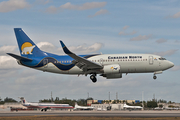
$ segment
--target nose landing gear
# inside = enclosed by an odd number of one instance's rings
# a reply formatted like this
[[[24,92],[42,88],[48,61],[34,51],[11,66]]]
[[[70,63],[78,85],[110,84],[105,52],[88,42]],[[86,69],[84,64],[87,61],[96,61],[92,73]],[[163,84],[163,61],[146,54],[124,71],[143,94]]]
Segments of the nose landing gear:
[[[160,74],[164,71],[155,71],[154,74],[153,78],[154,80],[158,78],[157,77],[156,74]]]
[[[157,77],[155,74],[153,77],[154,80],[158,78]]]
[[[90,80],[91,79],[93,83],[97,82],[96,75],[95,76],[94,74],[90,76]]]

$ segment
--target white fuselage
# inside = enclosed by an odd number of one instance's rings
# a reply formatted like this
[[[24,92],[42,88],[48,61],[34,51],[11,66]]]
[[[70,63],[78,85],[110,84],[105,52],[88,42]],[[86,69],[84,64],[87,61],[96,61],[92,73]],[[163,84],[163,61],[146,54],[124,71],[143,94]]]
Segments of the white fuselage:
[[[46,103],[23,103],[22,105],[29,108],[74,108],[71,106],[68,105],[70,104],[60,104]]]
[[[131,106],[124,104],[123,108],[124,106],[124,108],[135,109],[142,109],[142,107],[140,106]]]
[[[93,110],[94,108],[95,107],[87,106],[83,106],[75,105],[74,109],[77,110]]]
[[[161,58],[160,56],[149,54],[101,54],[103,55],[99,55],[88,58],[87,60],[97,63],[103,66],[114,64],[118,64],[120,67],[120,73],[139,73],[156,72],[160,72],[170,68],[175,65],[173,63],[167,60],[162,60],[158,59]],[[84,74],[83,70],[79,68],[76,66],[73,67],[69,70],[63,71],[59,69],[52,63],[48,63],[48,64],[40,68],[36,68],[39,70],[56,73],[65,74]],[[59,63],[62,64],[66,62],[69,62],[70,65],[72,61],[68,61],[64,60],[64,61],[59,60]],[[102,71],[96,71],[97,75],[98,74],[104,73],[103,69]],[[91,72],[90,70],[89,73]]]

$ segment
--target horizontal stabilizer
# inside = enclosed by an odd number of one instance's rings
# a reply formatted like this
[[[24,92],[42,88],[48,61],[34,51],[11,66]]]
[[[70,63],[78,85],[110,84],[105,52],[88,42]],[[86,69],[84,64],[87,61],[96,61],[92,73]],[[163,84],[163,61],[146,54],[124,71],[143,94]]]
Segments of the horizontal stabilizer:
[[[20,61],[29,62],[33,60],[31,59],[17,55],[10,53],[6,53],[9,55]]]

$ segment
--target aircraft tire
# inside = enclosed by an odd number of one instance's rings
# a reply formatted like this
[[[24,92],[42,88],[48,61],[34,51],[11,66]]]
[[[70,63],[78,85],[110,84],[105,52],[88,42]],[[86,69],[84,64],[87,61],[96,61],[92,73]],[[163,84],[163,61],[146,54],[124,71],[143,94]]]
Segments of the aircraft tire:
[[[91,79],[93,83],[97,82],[97,80],[95,76],[96,75],[91,75],[90,78]]]
[[[153,76],[154,81],[156,78],[157,80],[157,76]]]

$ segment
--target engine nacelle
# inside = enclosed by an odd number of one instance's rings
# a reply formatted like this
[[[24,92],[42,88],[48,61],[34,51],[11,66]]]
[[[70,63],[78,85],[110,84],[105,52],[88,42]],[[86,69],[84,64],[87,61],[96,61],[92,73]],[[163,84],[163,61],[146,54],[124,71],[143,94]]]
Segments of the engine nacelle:
[[[106,74],[106,78],[109,79],[123,78],[122,77],[122,73],[118,73],[120,74]]]
[[[120,73],[120,65],[118,64],[112,64],[110,65],[105,65],[103,69],[105,75],[106,74],[115,74]]]

